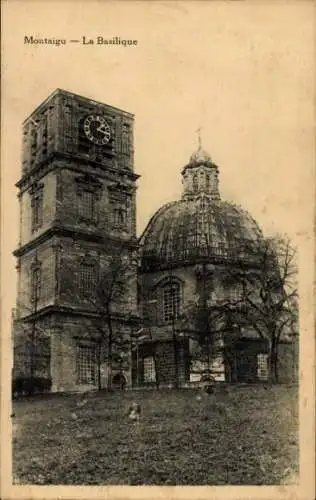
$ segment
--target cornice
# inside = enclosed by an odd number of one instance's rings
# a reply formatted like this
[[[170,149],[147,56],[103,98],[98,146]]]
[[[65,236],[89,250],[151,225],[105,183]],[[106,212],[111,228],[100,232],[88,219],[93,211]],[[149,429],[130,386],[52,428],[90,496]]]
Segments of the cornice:
[[[52,314],[68,315],[74,317],[88,317],[94,319],[105,318],[105,315],[96,312],[90,309],[69,307],[55,304],[44,307],[36,312],[23,317],[17,319],[17,321],[26,322],[31,322],[35,320],[35,319],[39,319]],[[137,314],[126,314],[117,312],[110,315],[112,320],[119,320],[124,321],[128,324],[138,324],[142,318]]]
[[[123,246],[134,249],[138,249],[138,242],[136,237],[127,241],[120,238],[109,235],[104,235],[100,232],[96,233],[90,233],[72,228],[69,228],[56,224],[28,243],[16,249],[12,254],[16,257],[20,257],[26,253],[42,244],[54,236],[61,236],[71,238],[75,240],[83,240],[98,243],[102,243],[106,240],[114,243],[118,243]]]
[[[36,181],[40,179],[44,175],[45,175],[57,167],[52,163],[56,156],[56,153],[51,153],[47,158],[36,164],[30,171],[25,174],[16,182],[15,186],[20,189],[26,189],[32,184]]]
[[[206,160],[202,160],[190,163],[189,163],[182,168],[181,174],[184,175],[187,170],[195,169],[198,167],[203,166],[212,170],[213,169],[215,169],[218,173],[219,169],[219,166],[214,163],[210,161]]]
[[[79,95],[69,91],[58,88],[52,92],[40,105],[36,107],[28,117],[24,120],[23,124],[27,122],[29,119],[37,114],[43,109],[44,109],[49,102],[53,100],[54,97],[59,96],[68,97],[77,101],[79,101],[85,104],[101,106],[103,108],[110,110],[116,114],[123,116],[132,120],[134,119],[134,114],[117,107],[103,103],[99,101]]]
[[[54,169],[58,170],[63,169],[73,170],[78,172],[82,172],[82,169],[79,164],[85,165],[89,165],[95,168],[99,168],[100,170],[97,175],[101,177],[107,178],[106,173],[110,173],[116,175],[125,176],[129,178],[134,181],[141,177],[128,169],[113,167],[102,162],[93,160],[90,158],[86,158],[83,156],[62,152],[53,152],[46,158],[34,166],[30,171],[23,175],[19,181],[15,184],[17,188],[21,189],[26,188],[33,182]],[[62,165],[56,165],[52,163],[55,160],[67,160],[71,163]]]
[[[256,269],[260,267],[260,263],[256,262],[250,258],[246,258],[241,259],[237,257],[208,255],[209,256],[200,256],[193,254],[183,258],[181,257],[169,260],[159,259],[152,262],[150,257],[143,255],[141,264],[139,268],[141,274],[147,274],[152,272],[161,271],[190,267],[194,268],[197,265],[210,264],[208,265],[218,266],[222,265],[226,267],[235,267],[249,269]]]

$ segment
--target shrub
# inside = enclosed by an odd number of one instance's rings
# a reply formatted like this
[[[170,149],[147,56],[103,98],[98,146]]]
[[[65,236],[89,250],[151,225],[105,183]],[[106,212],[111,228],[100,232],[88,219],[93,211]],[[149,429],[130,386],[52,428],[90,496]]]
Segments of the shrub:
[[[15,377],[12,381],[12,397],[25,395],[29,396],[35,394],[39,394],[47,392],[51,390],[52,381],[50,377],[36,377],[24,376]]]

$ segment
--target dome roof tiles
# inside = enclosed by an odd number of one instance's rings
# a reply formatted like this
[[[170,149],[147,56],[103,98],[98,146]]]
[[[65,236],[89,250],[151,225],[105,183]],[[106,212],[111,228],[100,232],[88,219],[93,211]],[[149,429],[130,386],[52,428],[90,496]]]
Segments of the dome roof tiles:
[[[142,264],[148,267],[174,262],[177,266],[188,261],[198,261],[200,257],[211,259],[216,258],[223,258],[242,253],[242,245],[262,238],[261,230],[253,218],[243,209],[231,203],[223,201],[213,201],[203,196],[192,200],[184,199],[164,205],[153,215],[140,239]]]

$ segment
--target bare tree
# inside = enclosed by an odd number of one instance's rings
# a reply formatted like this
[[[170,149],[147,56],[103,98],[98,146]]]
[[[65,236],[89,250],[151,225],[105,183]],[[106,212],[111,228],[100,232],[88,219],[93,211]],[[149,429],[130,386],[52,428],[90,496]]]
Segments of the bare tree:
[[[96,284],[95,294],[87,294],[88,299],[97,313],[97,317],[93,322],[99,332],[97,354],[98,378],[98,386],[101,390],[101,365],[104,351],[106,351],[106,357],[108,364],[108,389],[111,389],[111,375],[113,362],[120,362],[127,357],[127,352],[130,347],[130,339],[128,334],[124,334],[120,329],[114,332],[114,324],[118,318],[118,308],[121,311],[126,303],[125,299],[123,306],[122,301],[126,298],[133,271],[132,268],[133,264],[126,252],[125,248],[121,245],[120,247],[108,254],[108,261],[106,267],[101,271]]]
[[[153,311],[156,311],[157,299],[153,297],[150,291],[140,283],[138,285],[138,303],[140,304],[141,314],[141,320],[143,327],[139,331],[139,335],[136,331],[135,340],[135,346],[138,350],[138,345],[136,346],[140,338],[147,341],[151,341],[152,346],[151,353],[153,358],[155,370],[155,376],[156,388],[159,389],[160,383],[160,378],[158,358],[157,353],[156,344],[153,340],[152,333],[152,327],[155,326],[156,320],[156,316]],[[139,369],[138,364],[138,360],[137,363],[137,374]]]
[[[228,327],[224,330],[235,330],[233,337],[228,335],[226,342],[234,343],[241,329],[253,329],[261,339],[267,343],[268,349],[268,365],[269,381],[278,383],[278,354],[280,342],[287,335],[297,334],[298,328],[298,303],[296,251],[288,238],[278,236],[273,238],[261,239],[257,241],[245,242],[233,266],[226,266],[222,274],[222,278],[227,287],[239,286],[239,296],[235,296],[235,300],[227,299],[215,307]]]
[[[126,310],[127,304],[127,297],[132,278],[136,277],[135,262],[129,255],[130,250],[123,243],[104,241],[99,248],[99,253],[103,261],[96,266],[92,285],[87,289],[81,289],[78,282],[80,278],[78,270],[67,269],[67,264],[62,263],[63,289],[69,295],[75,293],[78,305],[84,303],[91,314],[90,323],[97,332],[95,339],[96,347],[97,381],[98,389],[102,389],[102,375],[101,370],[103,362],[107,361],[107,388],[111,390],[112,380],[112,366],[114,362],[119,364],[126,363],[130,348],[130,337],[129,333],[124,332],[120,325],[130,317],[130,311]]]
[[[194,301],[187,305],[182,314],[182,324],[186,325],[187,336],[197,340],[210,366],[210,358],[215,355],[218,349],[216,345],[216,338],[220,337],[224,338],[224,353],[227,364],[233,364],[235,357],[235,344],[240,334],[241,329],[252,329],[268,344],[268,363],[269,379],[273,382],[278,382],[278,353],[280,341],[286,335],[292,336],[297,335],[298,327],[298,307],[296,252],[288,238],[277,237],[272,239],[261,240],[257,242],[246,242],[235,255],[233,261],[222,267],[221,272],[221,280],[227,290],[238,288],[238,293],[234,294],[226,293],[218,300],[214,300],[213,294],[212,275],[208,272],[206,263],[200,266],[198,278],[201,282]],[[235,371],[231,365],[231,372]]]
[[[259,242],[253,248],[253,254],[258,266],[245,273],[238,275],[244,286],[245,317],[246,323],[252,327],[262,339],[266,340],[268,344],[268,357],[269,377],[272,382],[278,382],[278,352],[280,341],[284,335],[298,334],[298,300],[296,250],[288,238],[276,237]]]
[[[123,341],[120,336],[115,339],[113,326],[114,314],[113,305],[119,301],[124,295],[126,287],[126,276],[127,266],[120,252],[110,256],[107,268],[102,272],[96,285],[96,292],[94,296],[89,296],[89,300],[93,305],[99,317],[94,322],[99,332],[97,353],[98,375],[98,380],[99,390],[101,387],[101,374],[100,372],[102,352],[102,347],[107,343],[108,379],[108,388],[111,388],[111,375],[113,359],[113,349],[115,343],[122,347]]]

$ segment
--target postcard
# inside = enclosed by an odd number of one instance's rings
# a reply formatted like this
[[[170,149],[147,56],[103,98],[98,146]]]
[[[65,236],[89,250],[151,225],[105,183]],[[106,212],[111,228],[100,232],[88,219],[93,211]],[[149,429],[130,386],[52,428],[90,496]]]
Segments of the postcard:
[[[146,498],[189,499],[219,498],[310,499],[314,498],[314,372],[315,360],[313,291],[314,239],[315,127],[313,106],[315,18],[313,1],[266,2],[249,1],[56,1],[2,1],[2,315],[2,394],[1,431],[2,467],[1,496],[5,499],[83,498],[136,499]]]

